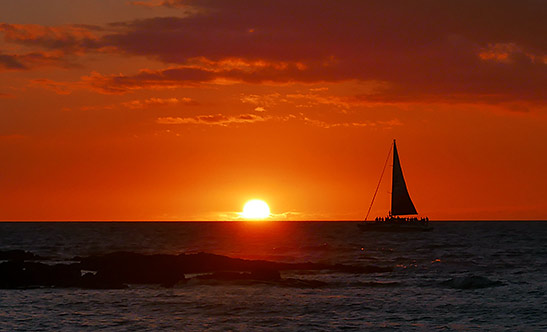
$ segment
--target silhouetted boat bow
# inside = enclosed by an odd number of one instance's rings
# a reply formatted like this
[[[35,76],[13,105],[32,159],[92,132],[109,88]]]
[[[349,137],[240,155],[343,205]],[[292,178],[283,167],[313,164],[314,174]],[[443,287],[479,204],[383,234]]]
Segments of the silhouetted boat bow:
[[[423,218],[417,218],[417,211],[410,197],[403,174],[395,140],[394,140],[390,150],[379,181],[378,185],[374,194],[364,222],[358,224],[359,228],[364,231],[408,232],[424,231],[428,231],[432,230],[428,223],[429,221],[427,217]],[[387,217],[377,218],[373,221],[367,221],[371,209],[373,204],[392,150],[393,150],[392,188],[391,193],[391,209]]]

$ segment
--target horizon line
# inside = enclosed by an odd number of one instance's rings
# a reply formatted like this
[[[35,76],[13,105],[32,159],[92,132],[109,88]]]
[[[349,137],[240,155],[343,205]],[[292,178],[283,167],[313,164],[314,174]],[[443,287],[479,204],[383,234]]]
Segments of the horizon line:
[[[280,222],[286,223],[290,222],[366,222],[363,220],[357,220],[353,219],[343,220],[336,220],[334,219],[330,220],[319,219],[315,220],[0,220],[0,223],[243,223],[257,223]],[[507,222],[547,222],[547,219],[439,219],[435,220],[429,220],[429,222]]]

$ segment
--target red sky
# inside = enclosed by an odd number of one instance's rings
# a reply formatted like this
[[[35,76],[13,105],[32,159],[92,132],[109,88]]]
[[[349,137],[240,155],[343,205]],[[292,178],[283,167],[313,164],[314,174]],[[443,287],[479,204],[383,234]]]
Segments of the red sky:
[[[503,0],[332,1],[110,0],[5,0],[0,3],[0,220],[234,220],[246,200],[259,197],[269,204],[276,220],[340,220],[364,218],[392,140],[396,138],[409,191],[420,214],[434,219],[547,219],[547,111],[545,94],[547,90],[547,2],[540,0],[507,1]],[[389,177],[382,185],[371,216],[384,216],[389,209]]]

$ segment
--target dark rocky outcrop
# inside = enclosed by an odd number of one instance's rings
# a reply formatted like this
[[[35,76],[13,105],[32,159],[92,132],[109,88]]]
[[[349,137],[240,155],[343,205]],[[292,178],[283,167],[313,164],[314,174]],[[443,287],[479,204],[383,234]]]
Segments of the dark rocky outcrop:
[[[374,273],[391,271],[391,268],[372,266],[356,266],[339,264],[297,263],[283,263],[258,260],[247,260],[206,253],[171,255],[160,254],[148,255],[130,252],[116,252],[104,255],[99,255],[84,257],[75,257],[72,264],[46,264],[27,260],[35,260],[37,256],[30,253],[18,252],[10,254],[10,262],[0,263],[0,288],[56,287],[107,288],[124,288],[128,284],[159,284],[169,288],[178,283],[186,282],[185,274],[205,274],[196,278],[200,280],[241,281],[248,281],[274,283],[287,286],[308,285],[304,287],[317,287],[324,286],[324,282],[316,281],[309,282],[297,279],[282,279],[279,271],[317,271],[324,270],[347,273]]]
[[[0,261],[8,260],[12,261],[17,260],[17,261],[30,260],[43,260],[44,258],[27,251],[21,250],[7,250],[3,251],[0,251]]]
[[[101,273],[96,273],[96,274],[88,272],[83,275],[80,279],[79,287],[83,288],[92,289],[123,289],[128,287],[121,278],[103,276]]]
[[[18,288],[41,287],[72,287],[79,286],[80,276],[80,271],[79,264],[63,264],[49,265],[41,263],[17,261],[8,261],[0,264],[0,288]]]
[[[97,271],[97,276],[106,280],[120,281],[125,283],[144,284],[172,284],[184,279],[185,268],[180,263],[176,255],[147,255],[128,252],[117,252],[106,255],[85,257],[83,258],[77,257],[74,258],[75,261],[80,261],[80,265],[83,270]]]

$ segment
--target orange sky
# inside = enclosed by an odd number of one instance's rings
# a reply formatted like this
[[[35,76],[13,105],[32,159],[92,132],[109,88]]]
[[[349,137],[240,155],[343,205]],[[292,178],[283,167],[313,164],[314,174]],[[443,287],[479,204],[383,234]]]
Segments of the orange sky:
[[[487,0],[483,1],[358,1],[84,0],[5,0],[0,3],[0,220],[234,220],[247,199],[260,198],[268,202],[276,220],[356,220],[364,218],[392,140],[396,137],[407,185],[419,213],[432,219],[547,219],[547,111],[545,95],[547,88],[547,2],[534,0],[514,1]],[[384,216],[389,209],[389,176],[382,186],[370,216]]]

